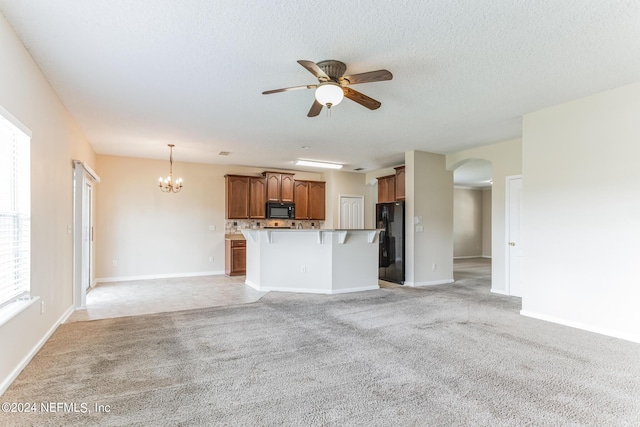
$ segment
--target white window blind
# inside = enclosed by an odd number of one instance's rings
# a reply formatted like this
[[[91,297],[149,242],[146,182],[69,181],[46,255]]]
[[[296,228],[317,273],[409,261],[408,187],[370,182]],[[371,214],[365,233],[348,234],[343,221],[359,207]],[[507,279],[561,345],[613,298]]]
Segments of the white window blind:
[[[19,299],[29,297],[30,287],[30,143],[30,137],[0,113],[0,308],[7,304]]]

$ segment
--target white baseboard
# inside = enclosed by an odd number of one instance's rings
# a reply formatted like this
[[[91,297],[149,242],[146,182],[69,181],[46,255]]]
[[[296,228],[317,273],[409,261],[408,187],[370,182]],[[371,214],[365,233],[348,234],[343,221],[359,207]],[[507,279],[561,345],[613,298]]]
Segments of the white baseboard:
[[[509,295],[506,291],[493,288],[491,288],[490,292],[502,295],[509,296]]]
[[[73,306],[70,306],[67,310],[54,324],[40,340],[36,344],[32,349],[13,370],[9,376],[0,383],[0,396],[4,393],[42,347],[60,325],[65,322],[74,311]]]
[[[454,256],[453,259],[464,259],[481,258],[489,259],[493,258],[491,256],[481,255],[473,255],[471,256]]]
[[[403,284],[406,286],[411,287],[432,286],[446,284],[454,283],[454,279],[447,279],[443,280],[432,281],[420,282],[411,282],[405,281]]]
[[[364,291],[380,289],[378,285],[375,285],[360,287],[349,288],[333,290],[329,289],[297,288],[284,287],[260,286],[248,280],[245,280],[245,284],[258,291],[263,292],[285,292],[302,293],[325,294],[330,295]]]
[[[219,275],[223,275],[226,273],[222,270],[220,271],[199,272],[187,273],[163,274],[148,275],[130,276],[120,276],[104,278],[97,278],[95,282],[102,283],[114,282],[127,281],[142,280],[157,279],[172,278],[191,277],[208,276]]]
[[[521,310],[520,314],[524,316],[533,318],[579,329],[629,341],[637,343],[640,343],[640,335],[628,333],[606,328],[603,328],[583,323],[543,314],[527,310]]]

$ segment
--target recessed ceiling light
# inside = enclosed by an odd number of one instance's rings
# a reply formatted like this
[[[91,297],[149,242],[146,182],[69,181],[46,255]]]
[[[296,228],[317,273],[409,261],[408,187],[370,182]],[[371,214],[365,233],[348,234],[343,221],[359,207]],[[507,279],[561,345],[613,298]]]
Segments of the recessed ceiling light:
[[[295,165],[304,166],[317,167],[321,168],[336,169],[341,169],[343,165],[339,164],[322,162],[305,160],[297,160]]]

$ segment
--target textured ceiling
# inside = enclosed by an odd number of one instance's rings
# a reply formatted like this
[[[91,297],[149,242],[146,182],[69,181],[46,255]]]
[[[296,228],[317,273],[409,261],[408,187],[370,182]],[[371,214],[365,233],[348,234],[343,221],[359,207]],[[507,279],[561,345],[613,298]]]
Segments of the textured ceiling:
[[[414,150],[447,153],[521,136],[521,115],[552,105],[640,80],[640,1],[593,0],[484,1],[472,0],[323,1],[161,0],[88,1],[84,0],[0,0],[0,11],[5,15],[93,146],[97,153],[167,159],[167,143],[175,143],[175,160],[294,169],[293,160],[303,158],[344,163],[347,170],[368,170],[402,164],[404,151]],[[346,63],[348,75],[384,68],[394,73],[391,81],[362,84],[352,87],[383,103],[381,108],[372,112],[348,100],[315,118],[305,117],[313,101],[313,89],[262,96],[263,90],[317,83],[315,77],[295,62],[299,59],[315,60],[336,59]],[[218,155],[219,151],[232,152],[227,158]]]

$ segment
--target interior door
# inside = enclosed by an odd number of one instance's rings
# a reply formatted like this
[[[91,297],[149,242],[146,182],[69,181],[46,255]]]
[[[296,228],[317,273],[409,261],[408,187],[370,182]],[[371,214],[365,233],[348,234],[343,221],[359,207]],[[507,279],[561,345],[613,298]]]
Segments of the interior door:
[[[508,244],[507,249],[508,263],[508,273],[507,277],[508,283],[508,295],[522,297],[522,291],[521,268],[523,256],[523,250],[520,238],[520,228],[522,204],[522,177],[507,177],[507,206],[508,210],[507,215],[507,234]]]
[[[360,196],[341,196],[339,198],[340,208],[338,228],[343,229],[364,229],[364,197]]]

